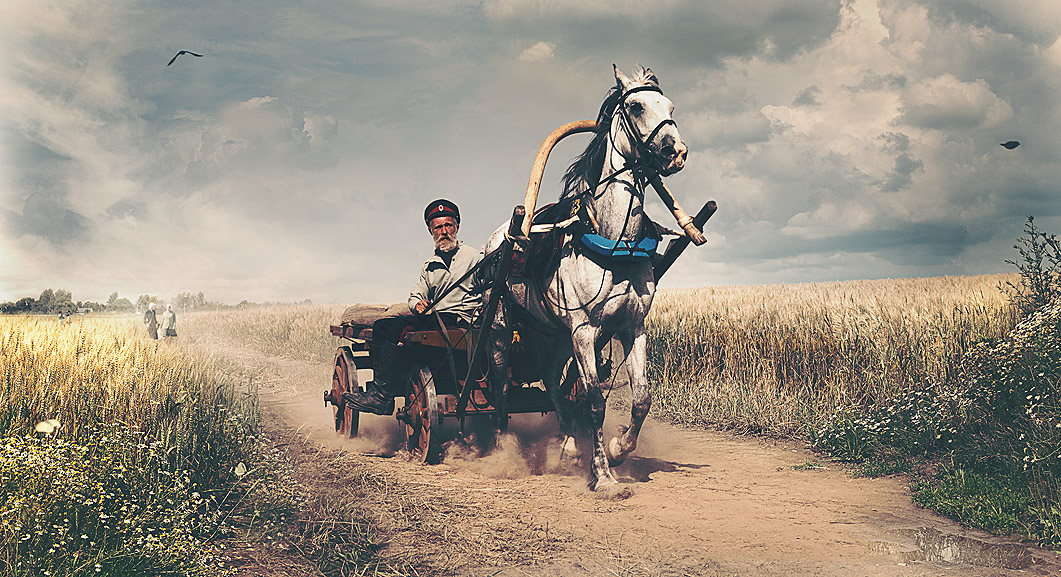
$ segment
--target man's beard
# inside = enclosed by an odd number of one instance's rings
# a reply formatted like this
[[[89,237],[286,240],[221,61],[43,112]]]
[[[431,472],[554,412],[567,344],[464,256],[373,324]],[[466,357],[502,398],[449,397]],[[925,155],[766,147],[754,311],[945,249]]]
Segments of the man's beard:
[[[450,252],[456,248],[457,243],[456,238],[443,235],[435,240],[436,249],[442,252]]]

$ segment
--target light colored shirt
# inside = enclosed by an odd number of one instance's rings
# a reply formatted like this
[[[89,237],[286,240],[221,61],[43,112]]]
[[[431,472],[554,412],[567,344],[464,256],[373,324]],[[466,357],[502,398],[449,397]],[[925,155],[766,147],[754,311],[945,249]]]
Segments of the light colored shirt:
[[[484,253],[459,241],[448,265],[443,257],[437,251],[424,263],[419,280],[411,291],[408,301],[409,310],[415,313],[415,306],[422,299],[431,302],[450,288],[459,279],[482,260]],[[477,309],[481,306],[483,283],[478,272],[471,275],[432,309],[442,313],[454,313],[467,322],[471,322]]]
[[[174,312],[168,309],[163,315],[163,319],[162,326],[165,329],[175,329],[176,323],[176,316]]]

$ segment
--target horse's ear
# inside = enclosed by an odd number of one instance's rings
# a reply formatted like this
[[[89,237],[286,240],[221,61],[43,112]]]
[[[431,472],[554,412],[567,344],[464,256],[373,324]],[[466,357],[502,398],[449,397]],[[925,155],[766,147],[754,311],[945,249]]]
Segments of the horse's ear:
[[[659,86],[659,82],[658,79],[650,68],[645,67],[641,69],[642,75],[645,81]]]
[[[625,75],[622,71],[618,69],[617,65],[613,63],[613,69],[616,81],[621,90],[625,92],[631,84],[630,78]]]

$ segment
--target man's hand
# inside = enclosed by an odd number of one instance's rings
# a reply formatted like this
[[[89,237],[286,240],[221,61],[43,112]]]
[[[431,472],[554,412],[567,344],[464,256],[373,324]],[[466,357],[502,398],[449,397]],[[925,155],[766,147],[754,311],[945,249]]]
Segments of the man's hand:
[[[430,304],[427,300],[421,299],[415,304],[415,309],[418,314],[422,314],[427,309]]]

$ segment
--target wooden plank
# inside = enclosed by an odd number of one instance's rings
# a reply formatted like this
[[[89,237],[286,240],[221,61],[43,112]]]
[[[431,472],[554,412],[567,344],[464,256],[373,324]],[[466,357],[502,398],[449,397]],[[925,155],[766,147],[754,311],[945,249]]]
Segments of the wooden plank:
[[[447,348],[447,343],[440,330],[435,330],[431,331],[411,331],[404,336],[403,342],[407,344],[414,344],[434,347]],[[450,345],[456,350],[467,350],[469,347],[469,340],[464,329],[447,329],[447,333]]]

